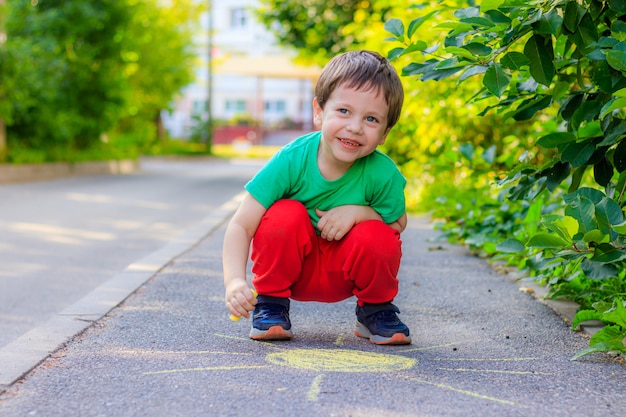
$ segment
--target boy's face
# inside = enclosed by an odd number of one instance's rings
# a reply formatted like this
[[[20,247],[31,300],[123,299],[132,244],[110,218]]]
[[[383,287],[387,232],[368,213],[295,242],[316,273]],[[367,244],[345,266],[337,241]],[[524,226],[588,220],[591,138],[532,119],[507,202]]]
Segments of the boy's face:
[[[383,94],[376,89],[366,90],[358,90],[346,87],[345,83],[340,85],[332,92],[323,109],[319,105],[316,98],[313,102],[314,118],[315,125],[322,130],[322,147],[320,157],[330,158],[327,162],[351,165],[356,160],[370,154],[380,145],[384,143],[389,130],[387,126],[388,106]]]

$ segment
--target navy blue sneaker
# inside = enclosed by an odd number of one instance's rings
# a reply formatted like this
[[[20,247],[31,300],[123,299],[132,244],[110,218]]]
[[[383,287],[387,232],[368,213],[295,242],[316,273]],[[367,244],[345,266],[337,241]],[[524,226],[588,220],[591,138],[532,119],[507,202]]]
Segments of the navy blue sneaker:
[[[291,324],[289,317],[289,310],[290,300],[287,298],[283,298],[259,295],[257,298],[257,303],[254,311],[252,315],[252,327],[249,337],[255,340],[288,340],[292,339]]]
[[[356,311],[357,319],[356,328],[354,332],[358,337],[367,338],[372,344],[387,345],[402,345],[411,343],[409,328],[397,317],[397,313],[400,313],[399,309],[391,303],[385,303],[381,304],[366,304],[362,307],[357,304]]]

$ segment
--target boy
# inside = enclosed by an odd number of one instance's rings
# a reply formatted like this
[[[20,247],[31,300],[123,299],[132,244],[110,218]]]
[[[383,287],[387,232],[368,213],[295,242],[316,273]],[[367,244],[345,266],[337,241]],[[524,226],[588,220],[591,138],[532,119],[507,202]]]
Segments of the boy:
[[[249,311],[254,310],[250,338],[257,340],[285,340],[293,338],[289,314],[290,299],[302,301],[337,302],[353,296],[357,297],[355,334],[377,344],[411,344],[408,327],[397,318],[399,310],[392,302],[398,291],[397,275],[401,257],[400,233],[406,226],[404,188],[406,181],[393,162],[376,148],[384,142],[390,130],[398,120],[403,100],[403,90],[397,73],[384,57],[372,51],[353,51],[336,56],[324,68],[316,85],[313,103],[314,124],[321,130],[301,137],[282,148],[255,176],[245,187],[247,193],[226,229],[223,248],[224,281],[226,292],[226,307],[235,316],[249,317]],[[258,294],[256,300],[246,281],[246,267],[251,244],[254,277],[252,283]]]

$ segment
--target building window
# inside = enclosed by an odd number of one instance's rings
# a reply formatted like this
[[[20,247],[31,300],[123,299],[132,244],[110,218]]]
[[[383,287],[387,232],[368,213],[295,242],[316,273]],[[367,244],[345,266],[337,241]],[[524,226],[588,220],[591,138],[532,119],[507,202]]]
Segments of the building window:
[[[286,102],[283,100],[273,100],[271,101],[265,101],[265,112],[269,113],[278,114],[282,114],[286,113]]]
[[[236,114],[245,113],[246,111],[246,101],[244,100],[228,100],[227,99],[225,108],[227,113],[232,114]]]
[[[201,114],[207,111],[207,101],[205,100],[195,100],[193,101],[192,114],[197,115]]]
[[[231,28],[235,29],[239,29],[247,27],[248,15],[248,11],[244,8],[232,8],[231,11]]]

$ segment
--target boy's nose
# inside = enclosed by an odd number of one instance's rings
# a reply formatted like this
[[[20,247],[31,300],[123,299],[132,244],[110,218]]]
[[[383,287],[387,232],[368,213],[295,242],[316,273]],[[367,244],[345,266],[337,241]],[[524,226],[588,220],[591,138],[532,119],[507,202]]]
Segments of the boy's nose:
[[[353,133],[362,133],[362,121],[358,119],[354,118],[351,118],[348,123],[347,128],[347,130]]]

